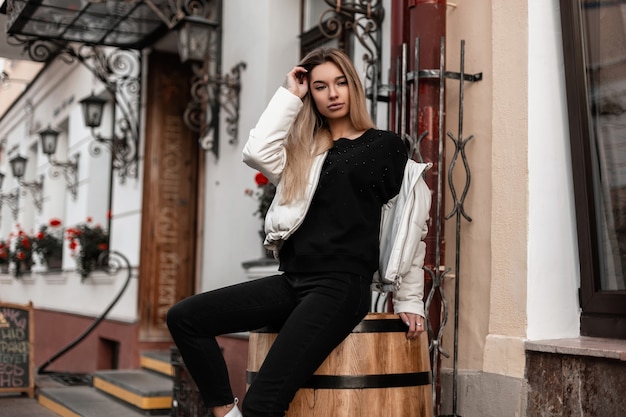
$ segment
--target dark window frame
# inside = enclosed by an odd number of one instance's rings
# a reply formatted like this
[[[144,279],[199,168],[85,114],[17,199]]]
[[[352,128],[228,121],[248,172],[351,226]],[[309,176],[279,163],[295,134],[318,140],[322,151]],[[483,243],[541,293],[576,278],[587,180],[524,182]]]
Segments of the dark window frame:
[[[337,43],[336,47],[345,52],[353,58],[353,44],[352,39],[353,32],[345,26],[345,21],[346,17],[340,14],[334,17],[339,20],[332,23],[334,24],[340,23],[342,28],[337,36],[330,38],[325,36],[320,27],[319,24],[305,30],[305,15],[308,4],[307,0],[300,0],[300,58],[302,58],[310,51],[318,47],[327,46],[336,41]],[[335,33],[329,25],[331,21],[328,19],[320,23],[325,29],[325,33]]]
[[[571,152],[580,268],[580,279],[581,335],[588,336],[626,339],[626,291],[607,291],[601,289],[601,264],[597,228],[597,214],[595,200],[592,138],[592,132],[586,86],[586,67],[583,47],[584,43],[580,7],[581,0],[560,0],[565,75],[566,83]]]
[[[316,48],[323,46],[336,40],[338,48],[351,55],[351,46],[352,48],[351,36],[352,32],[348,30],[343,29],[341,34],[336,38],[327,38],[318,25],[305,32],[301,33],[300,38],[300,51],[301,57],[304,57],[307,53]],[[321,24],[328,28],[328,21],[326,21]],[[326,32],[330,32],[329,28]]]

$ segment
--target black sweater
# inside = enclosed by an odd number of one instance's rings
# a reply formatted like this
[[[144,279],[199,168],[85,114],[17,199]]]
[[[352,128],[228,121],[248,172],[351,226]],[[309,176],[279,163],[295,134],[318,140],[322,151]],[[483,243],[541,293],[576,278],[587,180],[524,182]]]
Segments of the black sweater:
[[[347,272],[361,275],[370,279],[378,267],[380,218],[382,205],[399,193],[407,158],[407,152],[402,140],[392,132],[370,129],[361,136],[353,140],[342,138],[334,142],[323,164],[318,185],[303,223],[284,244],[280,252],[280,270],[295,273],[332,272]]]

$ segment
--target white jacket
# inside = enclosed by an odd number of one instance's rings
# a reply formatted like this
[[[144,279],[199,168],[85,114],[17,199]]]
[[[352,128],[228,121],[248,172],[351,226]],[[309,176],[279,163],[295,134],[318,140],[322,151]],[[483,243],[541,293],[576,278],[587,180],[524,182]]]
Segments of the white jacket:
[[[383,206],[380,231],[380,268],[374,277],[373,289],[380,291],[394,291],[394,311],[424,315],[423,295],[424,283],[423,265],[425,252],[424,238],[427,232],[427,223],[432,195],[421,175],[432,164],[421,164],[408,159],[400,193]],[[251,167],[263,173],[277,188],[276,196],[269,209],[265,219],[265,230],[266,234],[265,247],[274,251],[276,256],[284,241],[296,231],[304,219],[317,186],[326,153],[315,156],[303,198],[288,205],[279,204],[282,188],[281,176],[286,162],[286,153],[284,147],[284,141],[292,124],[302,107],[302,100],[281,86],[272,98],[250,135],[243,149],[243,161]]]

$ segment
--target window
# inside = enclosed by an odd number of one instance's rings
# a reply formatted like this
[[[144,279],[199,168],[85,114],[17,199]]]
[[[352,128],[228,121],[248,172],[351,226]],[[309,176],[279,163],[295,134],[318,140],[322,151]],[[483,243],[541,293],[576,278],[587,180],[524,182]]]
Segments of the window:
[[[339,48],[351,55],[351,31],[344,27],[346,16],[334,13],[332,8],[323,0],[301,0],[302,18],[302,26],[300,38],[300,53],[302,57],[315,48],[323,46]],[[340,27],[342,27],[338,36],[328,37],[323,33],[335,35]],[[320,22],[323,22],[324,32],[320,29]]]
[[[626,2],[611,0],[560,0],[573,173],[581,276],[580,298],[582,311],[581,320],[581,335],[626,338]]]

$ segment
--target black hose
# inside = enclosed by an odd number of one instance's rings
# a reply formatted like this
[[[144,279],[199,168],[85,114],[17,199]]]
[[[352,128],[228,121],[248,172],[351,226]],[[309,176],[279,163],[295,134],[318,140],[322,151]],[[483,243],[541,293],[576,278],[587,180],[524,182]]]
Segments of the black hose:
[[[108,255],[114,255],[119,257],[123,260],[127,267],[128,273],[124,284],[116,296],[103,313],[74,340],[63,348],[44,363],[38,370],[38,374],[73,374],[70,372],[44,371],[48,366],[75,347],[81,342],[105,319],[108,314],[121,298],[128,286],[132,277],[132,269],[129,260],[122,254],[116,251],[111,251]]]

